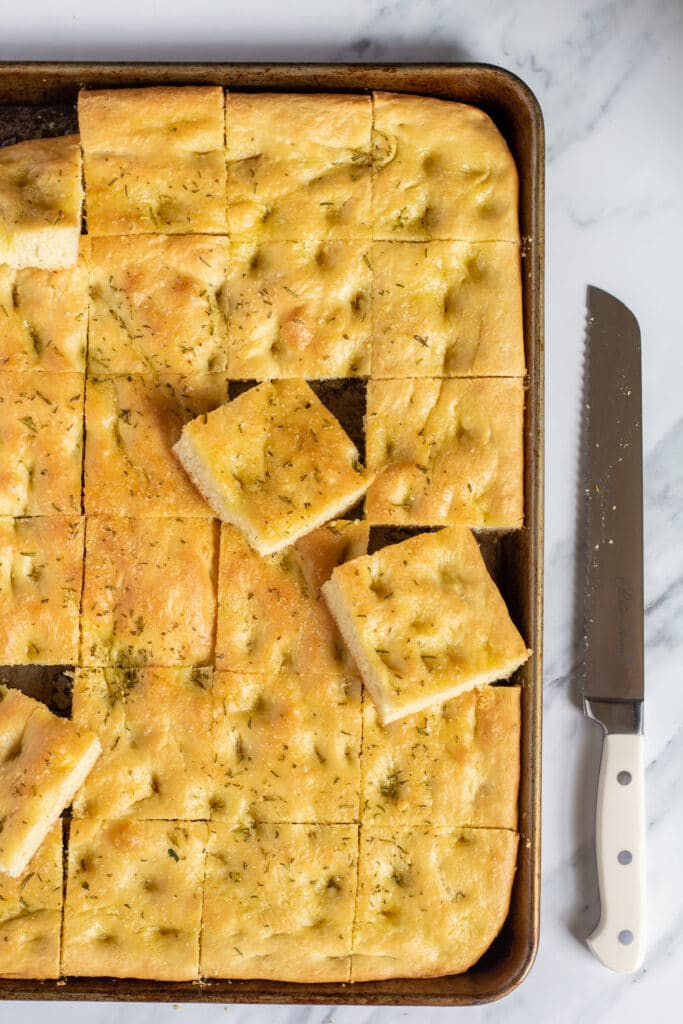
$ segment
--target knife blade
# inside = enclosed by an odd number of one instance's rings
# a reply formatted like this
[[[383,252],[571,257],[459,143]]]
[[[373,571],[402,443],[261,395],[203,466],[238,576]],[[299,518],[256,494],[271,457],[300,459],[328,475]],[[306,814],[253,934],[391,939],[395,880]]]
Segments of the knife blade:
[[[606,966],[618,971],[635,971],[642,963],[645,951],[645,851],[643,721],[644,684],[643,667],[642,403],[640,330],[636,318],[626,306],[610,294],[592,286],[587,291],[588,320],[586,438],[586,535],[587,539],[586,642],[584,669],[584,712],[604,728],[596,814],[596,850],[601,909],[599,925],[587,940],[590,949]]]

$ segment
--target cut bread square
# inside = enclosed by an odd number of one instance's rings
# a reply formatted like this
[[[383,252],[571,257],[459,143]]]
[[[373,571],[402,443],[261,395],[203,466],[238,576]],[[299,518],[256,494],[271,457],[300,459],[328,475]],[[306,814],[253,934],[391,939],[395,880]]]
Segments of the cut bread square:
[[[43,370],[49,372],[84,372],[87,330],[88,274],[84,253],[87,248],[87,240],[81,247],[81,256],[76,264],[68,268],[54,271],[37,268],[16,269],[6,265],[0,265],[0,370],[19,371]]]
[[[101,751],[100,742],[94,733],[54,714],[44,705],[18,691],[0,685],[0,822],[0,871],[17,878],[25,870],[53,826],[85,780]]]
[[[240,826],[213,824],[209,841],[203,915],[200,968],[202,976],[226,978],[255,978],[299,982],[323,982],[348,981],[357,869],[358,825],[303,825],[299,824]]]
[[[53,825],[42,844],[24,871],[15,878],[0,872],[0,978],[56,979],[59,975],[62,904],[62,821]]]
[[[228,243],[226,238],[190,235],[185,237],[141,236],[92,239],[91,251],[88,367],[91,374],[102,375],[171,372],[189,374],[225,372],[227,364],[227,336],[223,300],[228,257]]]
[[[421,534],[337,567],[321,589],[356,663],[383,725],[449,700],[470,689],[510,676],[531,654],[510,617],[500,592],[490,577],[473,534],[464,527],[449,527],[438,532]]]
[[[242,529],[251,545],[262,555],[275,553],[309,532],[352,508],[363,495],[372,477],[360,464],[358,451],[341,426],[303,380],[264,382],[218,409],[187,424],[173,450],[218,517]]]
[[[361,716],[360,683],[357,676],[291,674],[264,675],[216,672],[214,687],[216,710],[216,762],[213,818],[238,822],[354,823],[359,819]]]
[[[359,870],[352,962],[352,981],[362,981],[389,978],[429,977],[464,972],[482,956],[499,932],[507,916],[516,866],[518,835],[510,830],[488,829],[452,829],[418,826],[407,828],[361,828]]]
[[[103,750],[101,757],[74,801],[74,815],[79,818],[108,819],[123,817],[145,819],[208,819],[212,787],[213,755],[211,741],[213,708],[211,670],[207,668],[150,668],[144,669],[78,668],[74,680],[72,715],[74,722],[91,730],[99,737]]]
[[[86,386],[85,418],[84,509],[88,513],[128,516],[212,516],[211,510],[171,452],[172,446],[179,439],[183,425],[190,420],[223,404],[227,398],[227,383],[223,375],[146,375],[88,378]]]
[[[85,91],[79,94],[78,113],[83,147],[88,234],[111,235],[142,233],[186,234],[191,232],[226,233],[225,194],[224,101],[221,87],[191,87],[187,86]]]
[[[376,377],[416,377],[523,376],[525,371],[520,254],[519,244],[505,242],[461,242],[435,241],[430,243],[408,242],[376,242],[371,250],[374,281],[372,312],[373,331],[372,350],[372,375]]]
[[[420,241],[433,239],[484,241],[519,241],[518,206],[518,177],[514,161],[505,140],[489,116],[479,108],[438,98],[379,92],[374,95],[373,159],[373,238],[387,240],[397,239]]]
[[[79,137],[75,136],[35,139],[0,148],[0,263],[16,268],[37,267],[53,270],[73,266],[77,263],[83,194],[81,180],[81,153]]]
[[[370,367],[370,310],[371,270],[368,248],[348,241],[254,243],[233,245],[226,289],[226,302],[229,320],[229,373],[232,378],[252,379],[299,378],[339,378],[368,375]]]
[[[115,821],[76,820],[71,822],[68,855],[68,873],[63,931],[62,974],[69,975],[143,978],[164,981],[181,981],[197,979],[203,878],[208,827],[204,822],[171,821],[146,821],[123,819]]]
[[[426,379],[370,381],[367,396],[367,466],[378,474],[366,494],[365,515],[372,524],[435,526],[457,524],[483,529],[508,529],[522,526],[524,507],[524,380],[511,378]]]
[[[79,617],[83,568],[84,521],[79,518],[65,518],[57,516],[21,519],[0,517],[0,664],[9,665],[63,665],[74,664],[78,661]]]
[[[515,686],[485,686],[465,693],[439,707],[429,709],[385,726],[381,725],[374,702],[366,699],[363,706],[363,729],[361,813],[363,825],[389,827],[412,825],[461,826],[516,829],[520,755],[520,688]]]
[[[92,516],[88,519],[81,621],[81,665],[156,666],[192,666],[209,664],[213,656],[214,643],[216,592],[215,568],[217,560],[218,534],[216,521],[203,518],[153,518],[131,519]]]
[[[239,672],[275,673],[282,670],[308,674],[338,673],[350,667],[351,660],[320,592],[321,586],[330,576],[334,567],[367,552],[369,526],[361,522],[337,521],[313,531],[274,555],[262,556],[253,550],[240,530],[226,523],[222,524],[219,569],[216,662],[217,667]]]
[[[24,372],[0,372],[0,515],[19,516],[25,515],[42,516],[78,514],[81,510],[81,486],[84,378],[78,373],[48,373],[33,370]]]
[[[231,237],[240,239],[321,240],[335,238],[370,238],[371,220],[371,102],[367,96],[324,94],[230,94],[226,103],[228,230]]]

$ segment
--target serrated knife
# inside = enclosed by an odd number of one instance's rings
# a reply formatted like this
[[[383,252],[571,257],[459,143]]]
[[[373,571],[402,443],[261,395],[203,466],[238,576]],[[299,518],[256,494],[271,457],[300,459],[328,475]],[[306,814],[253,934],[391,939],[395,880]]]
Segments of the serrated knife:
[[[643,737],[643,549],[642,516],[641,358],[639,325],[630,310],[606,291],[588,287],[586,458],[587,571],[584,712],[604,727],[596,816],[596,850],[601,909],[600,923],[586,942],[597,958],[614,971],[634,971],[642,964],[645,950],[645,915],[644,911],[645,841]]]

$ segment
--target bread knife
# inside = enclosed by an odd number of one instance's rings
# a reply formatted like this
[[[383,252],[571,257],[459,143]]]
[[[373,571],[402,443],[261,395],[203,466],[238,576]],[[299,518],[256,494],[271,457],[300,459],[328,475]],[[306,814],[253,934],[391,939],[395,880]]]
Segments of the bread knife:
[[[586,618],[583,703],[586,716],[600,723],[604,731],[596,810],[596,851],[601,910],[599,923],[586,942],[600,962],[618,972],[636,971],[643,962],[645,950],[645,844],[643,734],[643,540],[642,519],[641,354],[639,325],[630,310],[613,296],[597,288],[588,287],[586,422],[586,510],[587,566]]]

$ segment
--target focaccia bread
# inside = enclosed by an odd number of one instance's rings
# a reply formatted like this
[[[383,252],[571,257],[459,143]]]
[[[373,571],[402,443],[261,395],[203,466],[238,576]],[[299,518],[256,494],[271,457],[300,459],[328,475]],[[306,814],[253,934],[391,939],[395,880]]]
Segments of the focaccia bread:
[[[86,259],[89,244],[86,238],[82,243],[80,258],[72,267],[53,271],[36,268],[15,269],[6,265],[0,265],[0,370],[19,371],[42,370],[49,372],[84,372],[87,328],[88,274]]]
[[[262,556],[253,550],[240,530],[227,523],[222,524],[219,569],[216,656],[216,666],[238,672],[274,673],[283,670],[309,674],[336,674],[349,668],[351,660],[320,592],[321,587],[336,566],[367,552],[369,526],[362,522],[336,521],[311,532],[275,555]]]
[[[374,94],[373,157],[375,173],[373,183],[373,238],[384,240],[396,239],[418,241],[434,239],[484,241],[519,241],[518,206],[518,179],[515,163],[504,139],[489,116],[480,108],[431,97],[379,92]]]
[[[90,263],[90,313],[88,359],[89,372],[98,375],[175,372],[189,374],[224,372],[227,365],[227,338],[223,295],[228,258],[228,241],[224,238],[190,235],[184,237],[153,235],[92,239]]]
[[[513,831],[493,829],[452,829],[417,826],[410,828],[363,827],[361,831],[358,886],[351,975],[354,982],[387,978],[427,977],[464,972],[489,948],[507,916],[515,872],[518,837]]]
[[[83,194],[81,179],[81,153],[79,137],[75,136],[35,139],[0,148],[0,263],[16,268],[37,267],[53,270],[73,266],[77,262]]]
[[[213,771],[213,713],[211,669],[205,668],[159,668],[137,669],[105,668],[79,669],[74,680],[72,714],[73,722],[92,730],[99,738],[104,750],[101,757],[74,801],[74,815],[79,818],[110,819],[121,817],[148,819],[209,819]]]
[[[57,978],[59,974],[62,902],[62,823],[56,822],[26,869],[15,878],[0,872],[0,978],[30,978],[34,979]]]
[[[524,505],[524,385],[522,379],[488,378],[440,380],[430,379],[370,381],[367,396],[367,466],[378,474],[366,494],[365,512],[370,523],[430,526],[457,524],[483,529],[508,529],[522,526]]]
[[[391,827],[422,824],[516,829],[520,755],[520,688],[515,686],[486,686],[465,693],[441,706],[423,711],[382,727],[373,700],[364,700],[363,724],[361,816],[364,825]]]
[[[229,322],[229,373],[232,378],[252,379],[277,378],[339,378],[368,375],[370,367],[370,313],[371,273],[369,247],[353,242],[352,241],[254,242],[232,246],[226,290],[226,303]]]
[[[12,690],[0,685],[0,849],[0,871],[17,878],[24,871],[64,809],[68,806],[90,771],[101,751],[100,743],[95,734],[51,713],[48,708],[17,690]]]
[[[25,515],[46,516],[77,514],[81,512],[81,481],[84,378],[78,373],[46,373],[37,369],[24,372],[6,372],[1,374],[0,389],[0,515],[20,516]]]
[[[350,509],[363,496],[372,476],[360,465],[358,451],[343,429],[304,380],[263,382],[220,408],[187,424],[173,450],[218,517],[241,528],[251,545],[262,555],[275,553],[317,527]]]
[[[372,320],[373,324],[372,373],[374,377],[406,377],[523,376],[525,371],[520,254],[520,245],[508,242],[466,242],[434,241],[429,243],[409,242],[376,242],[372,248],[373,284]]]
[[[167,981],[193,980],[198,977],[199,937],[207,827],[204,822],[122,820],[112,822],[81,820],[71,822],[69,841],[67,886],[63,931],[62,974],[68,975],[146,978]]]
[[[139,233],[226,233],[225,193],[224,101],[221,87],[168,87],[86,91],[79,94],[78,113],[84,157],[88,233],[92,235],[113,235]]]
[[[371,209],[371,105],[369,97],[331,94],[229,94],[226,101],[228,232],[234,239],[320,240],[334,238],[370,238]]]
[[[84,521],[79,518],[55,517],[18,519],[0,517],[0,664],[9,665],[63,665],[74,664],[78,661],[79,615],[83,570]]]
[[[228,978],[258,978],[303,982],[348,981],[357,872],[358,825],[255,825],[250,827],[213,824],[209,841],[203,915],[200,968],[202,976]]]
[[[359,819],[361,716],[360,683],[357,676],[280,674],[266,675],[219,672],[214,679],[216,714],[216,767],[213,817],[239,823],[250,822],[353,823]]]
[[[89,378],[86,387],[85,418],[84,508],[86,513],[126,516],[212,516],[211,509],[172,454],[172,446],[179,439],[183,425],[195,417],[219,406],[227,400],[227,383],[223,375],[146,374],[146,375]]]
[[[376,705],[381,723],[388,723],[449,700],[470,689],[510,676],[531,654],[511,620],[501,594],[488,573],[474,536],[466,527],[449,527],[438,532],[421,534],[336,567],[322,591]]]
[[[216,523],[209,519],[150,518],[136,519],[93,517],[88,519],[81,621],[81,665],[156,666],[180,666],[207,665],[213,656],[215,623],[215,567],[218,536]]]

